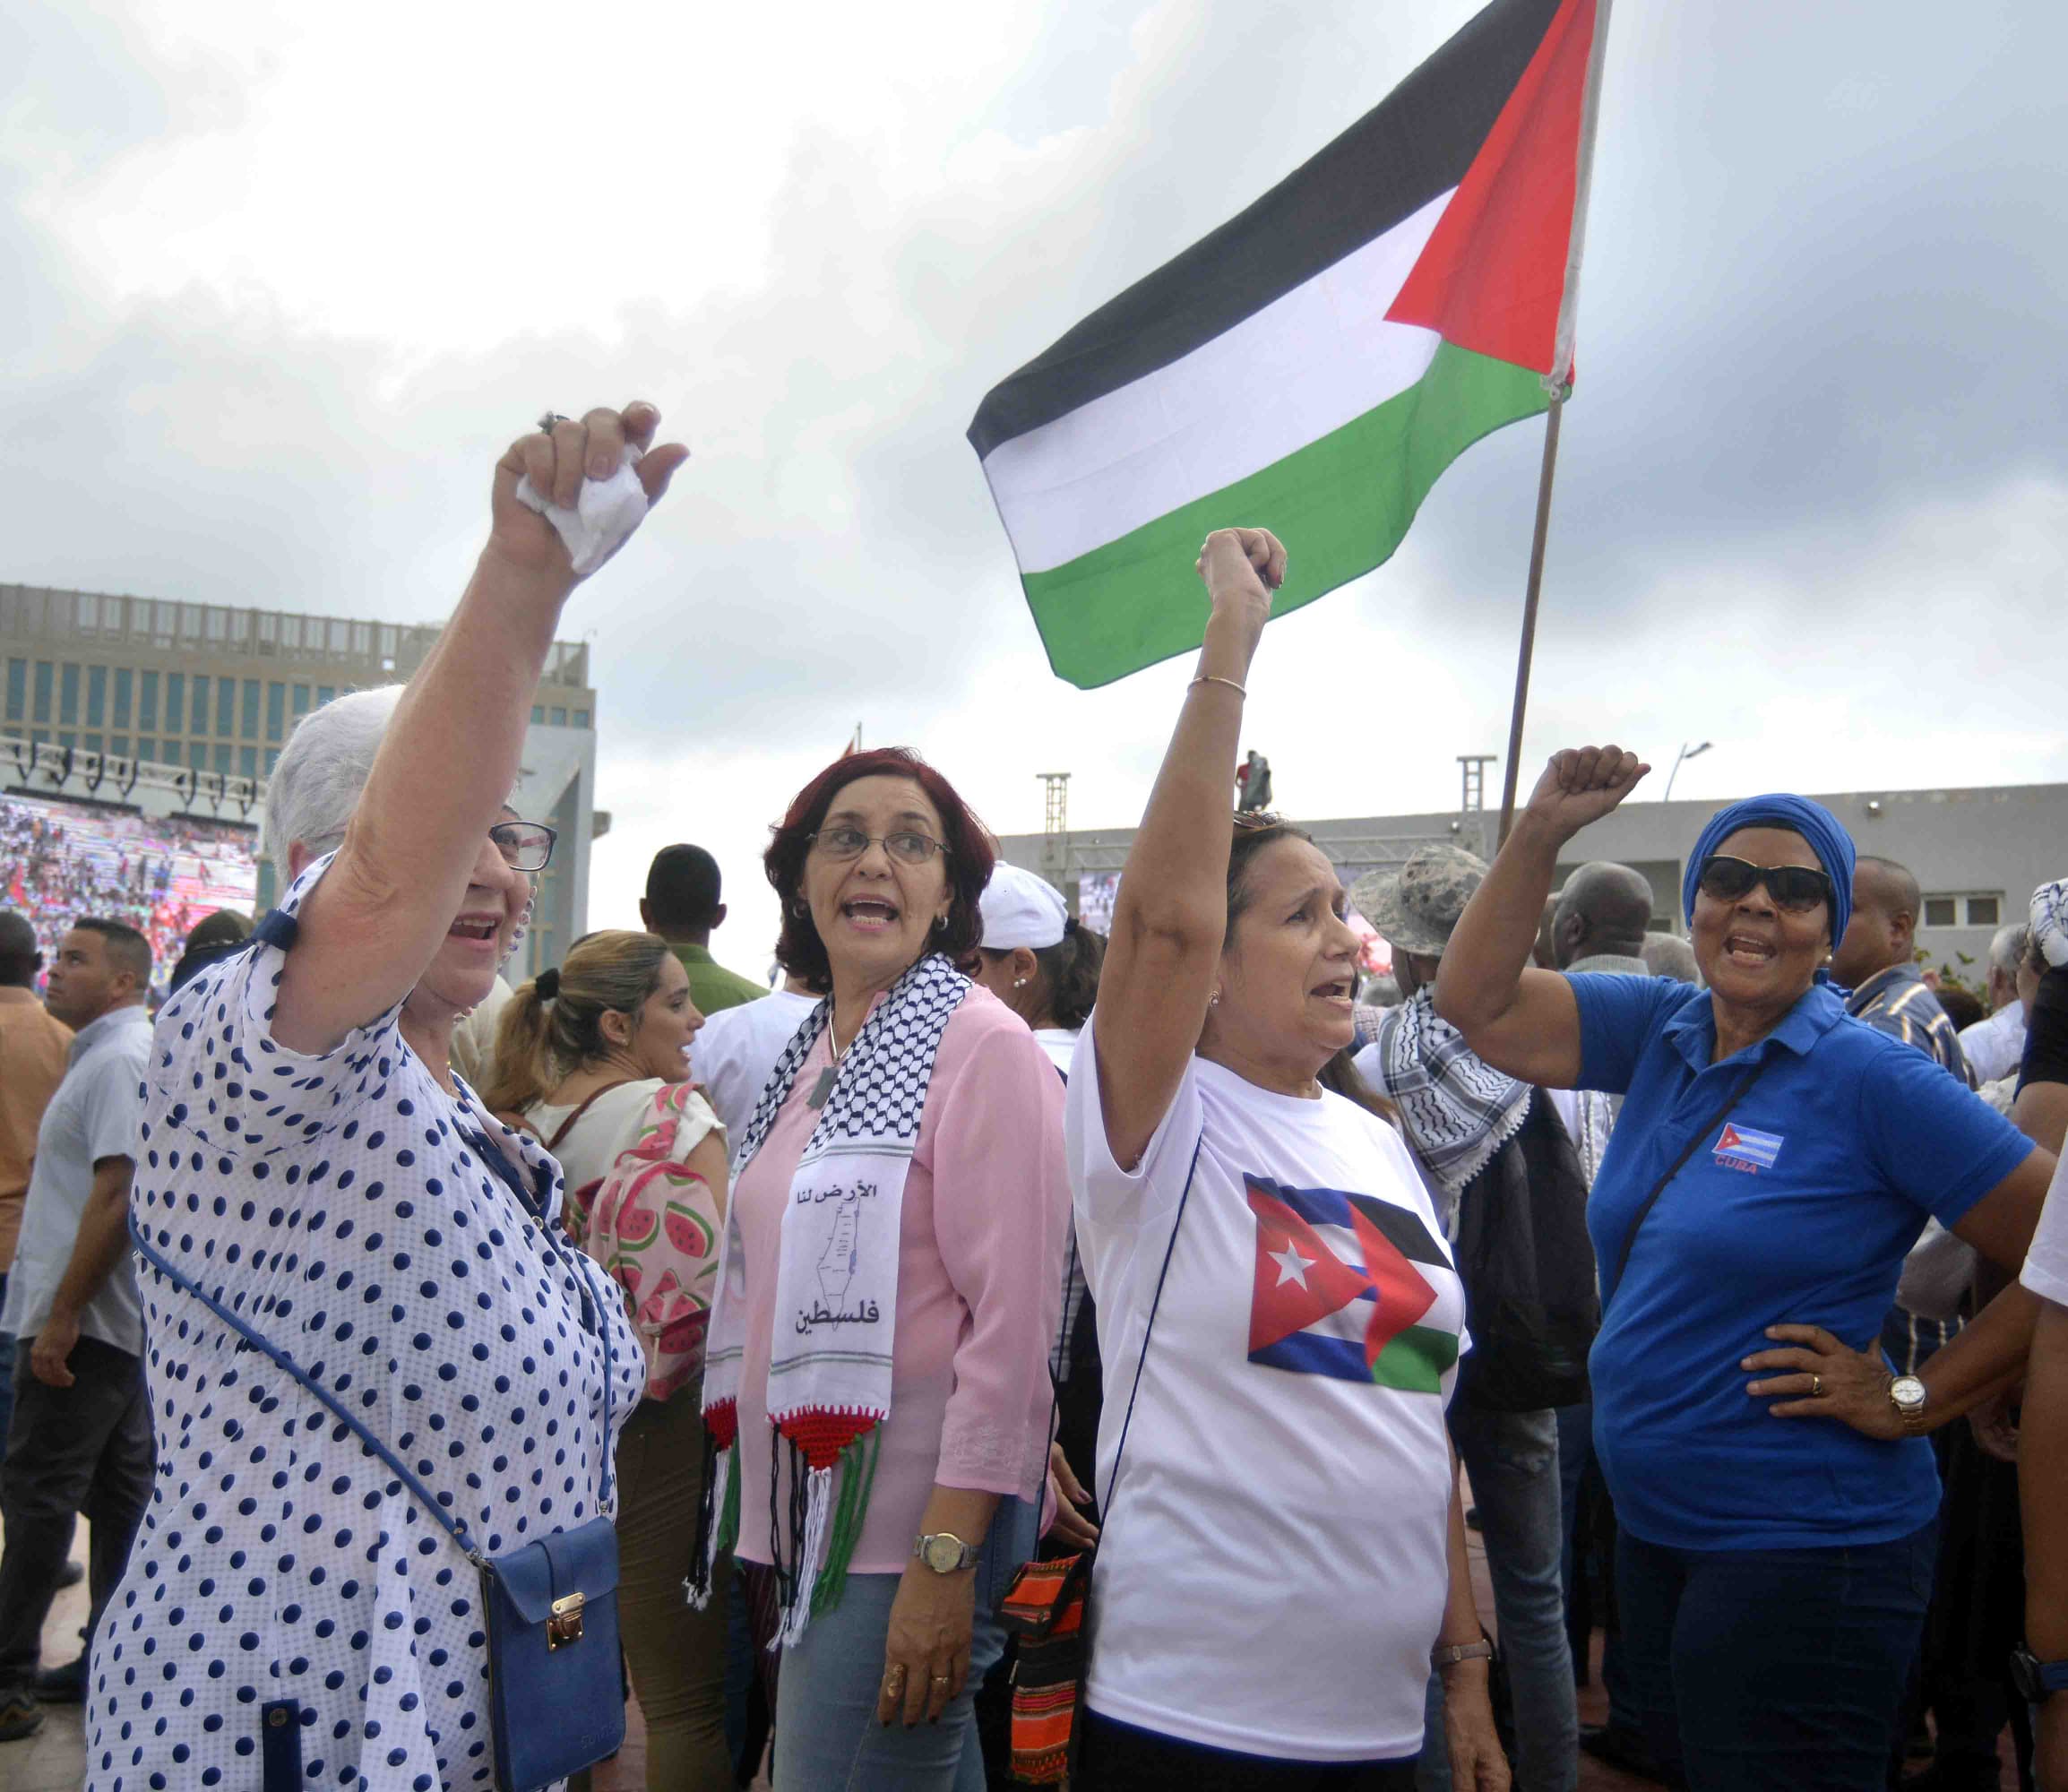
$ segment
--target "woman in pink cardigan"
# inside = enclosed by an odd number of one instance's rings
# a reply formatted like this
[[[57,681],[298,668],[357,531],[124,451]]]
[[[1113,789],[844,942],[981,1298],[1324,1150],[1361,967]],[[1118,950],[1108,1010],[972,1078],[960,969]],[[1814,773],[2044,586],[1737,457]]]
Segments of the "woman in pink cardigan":
[[[953,968],[979,938],[978,900],[995,859],[986,833],[945,780],[909,751],[891,749],[844,757],[806,785],[777,830],[764,865],[784,908],[779,961],[824,1000],[803,1023],[772,1075],[742,1140],[706,1363],[705,1420],[720,1458],[706,1483],[711,1541],[772,1578],[784,1655],[778,1702],[777,1792],[838,1786],[854,1792],[979,1792],[985,1779],[969,1716],[974,1690],[1003,1647],[995,1609],[1016,1567],[1033,1553],[1052,1412],[1047,1355],[1056,1330],[1070,1197],[1062,1147],[1062,1083],[1022,1021]]]

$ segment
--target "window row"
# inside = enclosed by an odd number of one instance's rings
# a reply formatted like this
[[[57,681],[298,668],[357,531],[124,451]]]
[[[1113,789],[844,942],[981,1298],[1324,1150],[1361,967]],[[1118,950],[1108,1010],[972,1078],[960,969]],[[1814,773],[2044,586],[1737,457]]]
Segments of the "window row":
[[[0,694],[0,719],[4,723],[140,730],[283,743],[293,721],[335,698],[336,685],[244,679],[11,658],[6,662],[4,694]]]
[[[1926,927],[1979,926],[1996,927],[2003,922],[2003,892],[1926,894],[1924,898],[1921,925]]]

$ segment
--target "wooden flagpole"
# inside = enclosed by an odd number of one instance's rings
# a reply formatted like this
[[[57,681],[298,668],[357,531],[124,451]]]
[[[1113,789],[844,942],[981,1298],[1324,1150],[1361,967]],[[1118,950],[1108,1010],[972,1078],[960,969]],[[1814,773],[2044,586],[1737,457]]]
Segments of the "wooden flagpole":
[[[1512,827],[1517,793],[1520,759],[1563,406],[1563,397],[1553,397],[1548,409],[1510,728],[1504,779],[1504,791],[1496,848],[1504,843]]]

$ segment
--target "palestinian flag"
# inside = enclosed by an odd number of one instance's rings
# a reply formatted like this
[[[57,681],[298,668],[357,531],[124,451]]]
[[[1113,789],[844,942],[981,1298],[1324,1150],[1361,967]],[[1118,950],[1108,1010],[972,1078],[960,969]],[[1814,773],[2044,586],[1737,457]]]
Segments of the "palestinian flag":
[[[1372,1197],[1332,1189],[1299,1189],[1245,1174],[1245,1195],[1258,1227],[1247,1360],[1255,1365],[1436,1395],[1460,1357],[1456,1331],[1424,1322],[1437,1303],[1439,1288],[1456,1290],[1459,1279],[1441,1247],[1413,1212]]]
[[[1499,426],[1542,411],[1570,383],[1574,299],[1608,0],[1495,0],[1374,110],[1242,214],[1102,307],[986,396],[969,431],[1009,537],[1054,671],[1081,688],[1095,687],[1200,644],[1205,615],[1193,564],[1203,537],[1217,526],[1264,525],[1286,541],[1291,567],[1272,613],[1296,609],[1389,559],[1435,480],[1468,445]]]

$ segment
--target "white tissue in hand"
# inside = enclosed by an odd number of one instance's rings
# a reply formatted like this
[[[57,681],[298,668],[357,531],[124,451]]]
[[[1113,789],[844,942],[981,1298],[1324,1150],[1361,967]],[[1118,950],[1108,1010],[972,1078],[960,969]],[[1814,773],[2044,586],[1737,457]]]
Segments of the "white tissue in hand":
[[[586,576],[606,561],[643,520],[649,503],[634,470],[640,452],[627,444],[620,467],[609,479],[583,478],[574,509],[554,504],[534,487],[528,476],[521,479],[514,494],[519,501],[547,519],[566,546],[576,576]]]

